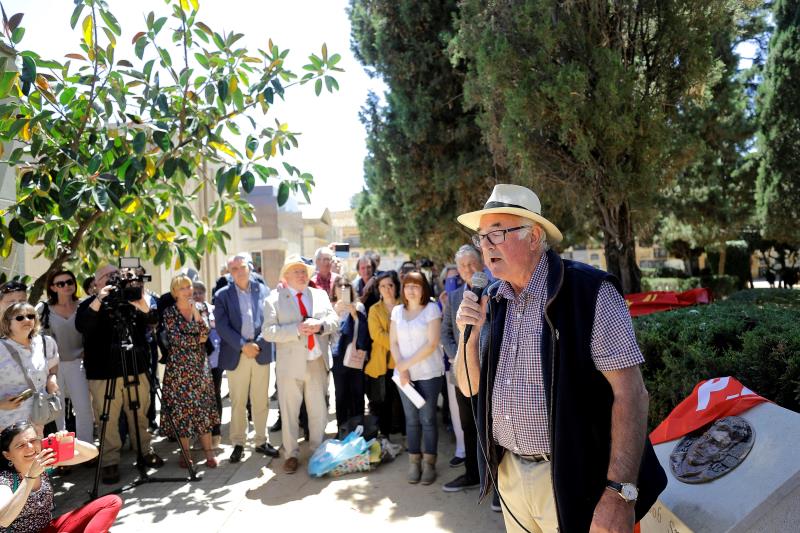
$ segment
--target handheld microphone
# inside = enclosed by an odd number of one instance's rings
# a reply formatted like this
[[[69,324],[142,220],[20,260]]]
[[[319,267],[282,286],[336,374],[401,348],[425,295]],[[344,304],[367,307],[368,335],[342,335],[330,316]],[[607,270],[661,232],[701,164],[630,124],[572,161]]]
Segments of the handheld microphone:
[[[483,271],[473,273],[471,280],[471,287],[469,288],[478,298],[479,303],[483,291],[488,284],[488,277]],[[472,330],[472,325],[467,325],[464,332],[464,338],[463,342],[466,344],[470,337]]]

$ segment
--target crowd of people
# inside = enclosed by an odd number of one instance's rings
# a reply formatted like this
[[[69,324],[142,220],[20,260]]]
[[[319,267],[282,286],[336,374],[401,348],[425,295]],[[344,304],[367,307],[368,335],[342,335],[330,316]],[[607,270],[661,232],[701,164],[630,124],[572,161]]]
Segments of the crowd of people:
[[[55,521],[43,511],[53,496],[47,469],[97,459],[106,485],[120,482],[120,452],[125,436],[137,445],[139,466],[156,469],[165,463],[151,448],[152,432],[156,429],[188,451],[196,439],[208,468],[218,467],[218,444],[225,436],[232,446],[229,463],[243,461],[251,422],[254,452],[282,459],[282,472],[293,475],[300,466],[302,436],[311,452],[324,441],[329,409],[329,376],[334,379],[336,423],[344,429],[372,415],[380,437],[406,440],[409,484],[431,485],[438,478],[440,413],[454,433],[457,448],[447,465],[464,471],[441,485],[446,493],[481,487],[481,497],[493,493],[492,509],[504,512],[507,530],[585,530],[590,523],[625,531],[638,498],[629,488],[640,482],[637,518],[664,486],[644,437],[646,397],[638,367],[642,361],[616,280],[601,271],[560,259],[547,245],[560,239],[560,231],[542,216],[537,195],[519,186],[498,185],[483,210],[463,215],[458,220],[475,232],[472,244],[462,245],[437,277],[426,264],[407,262],[398,271],[380,271],[380,256],[372,251],[358,258],[356,273],[343,272],[333,244],[317,250],[313,259],[291,254],[284,260],[277,285],[270,289],[246,252],[230,256],[209,302],[205,285],[183,272],[172,279],[169,292],[158,297],[147,290],[144,270],[103,264],[84,285],[86,297],[79,301],[76,275],[63,269],[47,277],[47,299],[35,308],[27,302],[27,288],[16,280],[0,286],[0,424],[0,447],[10,466],[0,469],[0,526],[19,531],[101,531],[113,522],[121,502],[101,499]],[[42,436],[63,437],[69,411],[77,435],[76,456],[57,462],[48,448],[42,448]],[[274,368],[280,419],[268,429],[270,370]],[[221,434],[223,372],[227,380],[232,412],[227,436]],[[482,272],[491,280],[491,302],[471,291],[474,274]],[[159,361],[164,364],[160,416],[157,420],[153,398]],[[52,415],[42,418],[40,402],[53,399]],[[194,467],[192,453],[180,453],[180,467]],[[270,429],[281,431],[280,449],[270,442]],[[585,406],[578,401],[591,392],[598,399]],[[557,463],[554,446],[570,451]],[[551,477],[551,463],[569,473]],[[592,443],[588,452],[574,449],[574,443]],[[412,401],[410,387],[423,398],[421,403]],[[102,457],[91,443],[101,437]]]

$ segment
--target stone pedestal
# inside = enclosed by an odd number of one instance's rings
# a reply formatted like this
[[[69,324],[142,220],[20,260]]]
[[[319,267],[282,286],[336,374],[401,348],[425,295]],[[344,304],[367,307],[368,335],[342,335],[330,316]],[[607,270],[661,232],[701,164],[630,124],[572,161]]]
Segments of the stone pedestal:
[[[739,415],[751,424],[755,433],[755,442],[749,454],[737,468],[725,475],[708,483],[692,485],[679,482],[669,470],[669,457],[678,441],[665,442],[655,447],[656,453],[668,476],[669,484],[649,513],[641,522],[641,533],[715,533],[720,532],[751,533],[800,531],[800,452],[797,447],[800,442],[800,414],[769,403],[763,403]]]

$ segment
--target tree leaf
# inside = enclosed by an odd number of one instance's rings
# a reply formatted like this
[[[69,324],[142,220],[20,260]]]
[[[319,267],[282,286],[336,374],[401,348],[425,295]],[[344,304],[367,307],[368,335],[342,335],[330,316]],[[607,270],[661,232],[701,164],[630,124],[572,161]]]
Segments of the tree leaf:
[[[137,40],[135,44],[135,54],[139,59],[143,59],[144,50],[148,43],[148,39],[146,37],[142,37]]]
[[[108,191],[105,186],[101,185],[96,185],[92,190],[92,195],[94,202],[98,209],[104,212],[108,210],[109,206],[109,196]]]
[[[35,60],[31,57],[27,56],[23,56],[23,65],[20,80],[27,83],[34,83],[36,78],[36,67]]]
[[[153,23],[153,30],[155,34],[158,34],[166,22],[167,21],[167,17],[162,17],[158,19]]]
[[[70,25],[72,29],[74,29],[79,19],[81,13],[85,5],[83,2],[80,2],[75,8],[70,18]]]
[[[25,244],[25,233],[23,227],[18,218],[13,218],[7,227],[11,236],[15,241],[21,244]]]
[[[156,254],[153,259],[153,264],[158,265],[163,264],[169,261],[170,257],[170,253],[169,246],[165,243],[162,242],[159,246]]]
[[[199,53],[195,53],[195,57],[199,64],[205,68],[208,69],[210,65],[207,58],[204,54],[197,52]]]
[[[237,157],[234,151],[229,148],[225,143],[211,141],[207,144],[213,148],[218,151],[220,151],[230,156],[235,158]]]
[[[74,53],[70,53],[65,55],[65,57],[78,60],[87,61],[87,58],[80,54]]]
[[[129,215],[134,214],[142,205],[141,201],[138,197],[134,197],[129,201],[123,209],[123,212]]]
[[[288,199],[290,190],[289,185],[286,181],[282,181],[279,186],[277,197],[277,202],[279,207],[284,205]]]
[[[0,99],[3,99],[7,97],[14,83],[18,79],[19,73],[17,72],[5,72],[0,75]]]
[[[21,27],[19,27],[13,31],[11,37],[11,41],[15,44],[19,44],[24,36],[25,32],[25,28]]]
[[[9,31],[13,32],[19,25],[23,17],[23,13],[17,13],[9,18],[7,25]]]
[[[255,183],[255,177],[252,172],[247,171],[242,174],[241,179],[241,184],[243,189],[246,193],[250,193],[254,189]]]
[[[143,154],[145,149],[146,143],[146,135],[144,131],[140,131],[136,133],[136,134],[132,142],[132,146],[135,152],[139,155]]]
[[[111,31],[118,36],[122,35],[121,34],[121,29],[119,24],[117,20],[112,13],[102,9],[100,9],[100,14],[104,21],[108,26]]]
[[[322,79],[317,79],[315,83],[315,92],[316,96],[319,96],[321,94],[322,86]]]
[[[93,49],[93,19],[92,15],[88,15],[84,20],[82,24],[83,37],[89,49]]]

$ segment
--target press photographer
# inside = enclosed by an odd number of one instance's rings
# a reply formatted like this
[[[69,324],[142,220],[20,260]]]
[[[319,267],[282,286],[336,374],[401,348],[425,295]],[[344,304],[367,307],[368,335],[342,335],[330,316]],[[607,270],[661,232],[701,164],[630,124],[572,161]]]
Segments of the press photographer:
[[[84,336],[84,363],[96,419],[100,422],[106,396],[110,396],[108,415],[101,460],[103,484],[118,483],[121,442],[118,423],[121,409],[125,410],[132,440],[138,434],[145,464],[149,467],[161,467],[164,461],[152,451],[146,414],[150,404],[150,382],[146,373],[149,362],[149,350],[146,337],[148,328],[158,323],[158,313],[150,308],[143,291],[147,276],[137,276],[133,268],[119,268],[107,264],[96,271],[97,294],[80,303],[76,316],[76,327]],[[138,407],[135,414],[130,405],[138,399]],[[131,384],[126,385],[124,378],[127,371]]]

